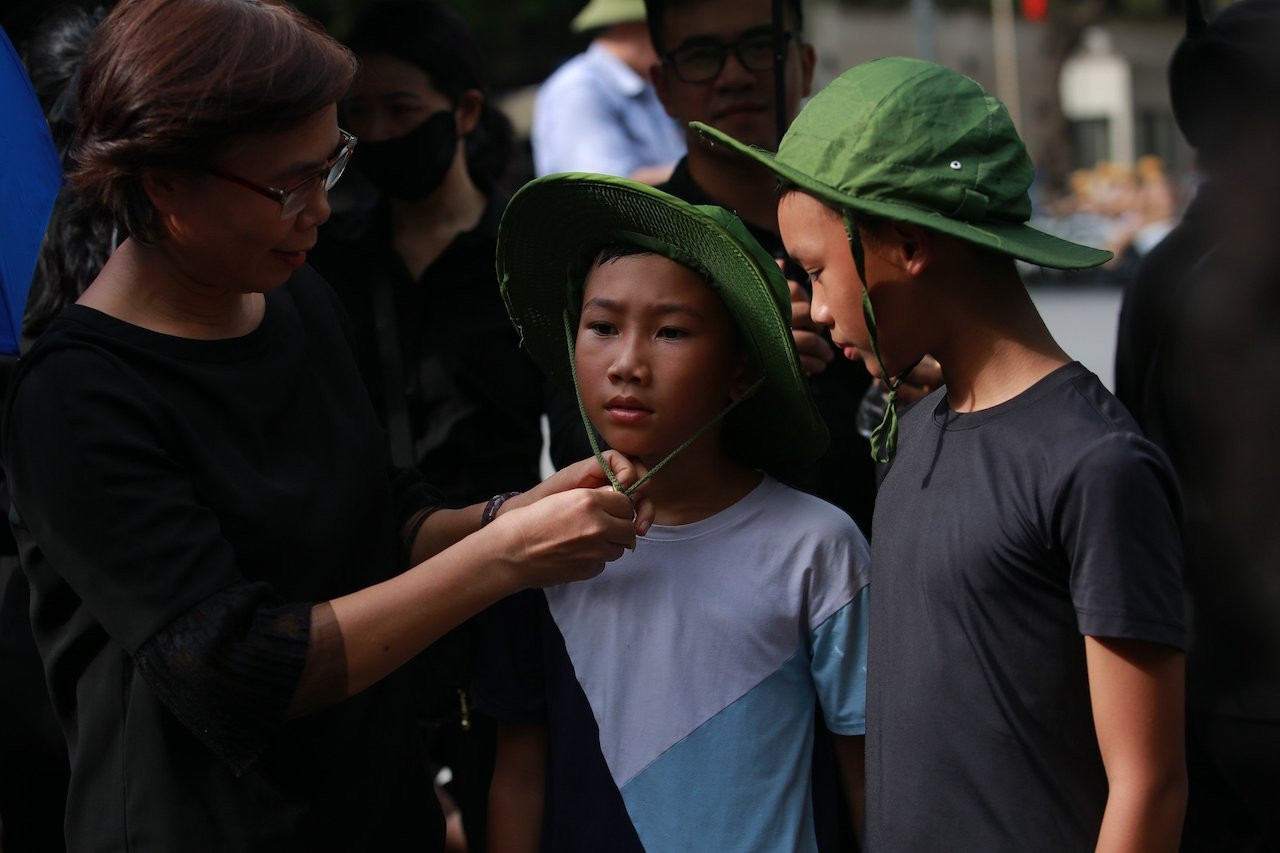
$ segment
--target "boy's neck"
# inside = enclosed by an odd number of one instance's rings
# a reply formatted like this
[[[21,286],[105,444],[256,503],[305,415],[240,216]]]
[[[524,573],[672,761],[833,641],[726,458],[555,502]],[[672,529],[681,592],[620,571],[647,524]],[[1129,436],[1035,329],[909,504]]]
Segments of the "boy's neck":
[[[714,453],[700,453],[696,443],[674,458],[643,488],[655,507],[655,523],[667,526],[690,524],[707,518],[732,506],[754,489],[761,481],[761,473],[735,461],[716,448]],[[656,458],[652,464],[662,461]]]
[[[934,353],[942,365],[947,388],[948,403],[955,412],[972,412],[990,408],[1013,399],[1071,360],[1053,338],[1011,263],[1006,272],[996,272],[997,280],[951,282],[951,299],[938,308],[948,317],[943,340]]]

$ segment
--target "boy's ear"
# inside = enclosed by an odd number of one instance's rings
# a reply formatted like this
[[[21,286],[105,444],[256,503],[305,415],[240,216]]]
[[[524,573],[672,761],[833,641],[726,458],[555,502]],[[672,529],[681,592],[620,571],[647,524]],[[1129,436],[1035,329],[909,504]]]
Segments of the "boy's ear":
[[[920,276],[932,263],[937,247],[934,233],[913,223],[893,222],[888,225],[888,243],[892,261],[910,276]]]

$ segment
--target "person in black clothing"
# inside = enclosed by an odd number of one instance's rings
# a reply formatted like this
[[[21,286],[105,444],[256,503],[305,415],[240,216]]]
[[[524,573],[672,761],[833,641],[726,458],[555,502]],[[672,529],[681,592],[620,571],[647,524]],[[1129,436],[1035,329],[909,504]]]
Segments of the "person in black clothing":
[[[213,0],[121,0],[99,27],[85,53],[74,183],[114,215],[125,238],[87,290],[52,323],[18,365],[0,446],[13,504],[10,519],[31,590],[33,627],[53,704],[69,748],[71,776],[65,823],[68,850],[434,850],[443,845],[443,820],[432,788],[413,700],[417,654],[448,629],[513,591],[595,575],[647,528],[652,508],[612,491],[594,459],[566,469],[525,493],[454,510],[412,470],[393,477],[385,439],[359,378],[340,302],[304,261],[329,210],[326,191],[340,176],[357,140],[337,125],[337,103],[355,75],[355,58],[286,3]],[[636,470],[614,454],[609,461],[632,483]]]
[[[1280,142],[1280,6],[1270,0],[1239,0],[1205,21],[1195,0],[1190,0],[1187,33],[1172,55],[1169,71],[1171,101],[1178,126],[1195,150],[1204,180],[1178,227],[1145,257],[1124,293],[1117,344],[1116,392],[1146,433],[1166,451],[1176,470],[1186,503],[1186,586],[1190,623],[1187,675],[1189,800],[1182,849],[1186,853],[1245,853],[1280,850],[1280,674],[1280,543],[1272,508],[1279,471],[1274,442],[1280,427],[1280,362],[1275,355],[1280,344],[1280,253],[1274,226],[1280,219],[1280,175],[1275,154]]]
[[[506,199],[496,185],[509,161],[512,133],[508,119],[485,97],[481,51],[459,14],[432,0],[390,0],[366,8],[345,41],[361,62],[361,74],[341,106],[344,123],[361,139],[353,167],[377,192],[376,199],[336,214],[321,230],[310,264],[333,285],[352,320],[358,364],[399,465],[413,467],[441,491],[449,504],[462,507],[508,489],[527,489],[539,482],[544,403],[542,375],[520,346],[496,284],[494,257],[498,226]],[[483,851],[488,788],[494,745],[494,722],[471,709],[467,691],[478,624],[474,619],[437,642],[427,655],[430,674],[424,686],[433,760],[452,774],[446,789],[459,806],[469,847]]]
[[[393,454],[401,464],[416,466],[451,501],[475,503],[505,488],[528,488],[539,481],[541,374],[521,350],[498,291],[493,265],[497,227],[506,200],[496,186],[510,158],[512,132],[508,119],[485,98],[480,49],[457,12],[429,0],[392,0],[368,7],[345,41],[361,62],[361,73],[341,106],[344,123],[361,141],[352,168],[378,192],[375,200],[338,213],[323,227],[309,262],[333,285],[351,315],[360,367],[391,438]]]

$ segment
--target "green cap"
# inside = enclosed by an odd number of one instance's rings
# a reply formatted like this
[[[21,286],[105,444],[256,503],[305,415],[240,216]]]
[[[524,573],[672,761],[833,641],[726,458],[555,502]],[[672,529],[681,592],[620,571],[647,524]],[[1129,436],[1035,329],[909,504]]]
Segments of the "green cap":
[[[555,383],[570,393],[576,393],[567,323],[576,328],[584,281],[599,250],[610,243],[628,242],[671,259],[702,274],[727,306],[762,380],[750,396],[740,399],[724,416],[722,436],[726,449],[742,463],[779,473],[813,462],[826,448],[829,437],[799,364],[790,328],[790,299],[787,285],[775,259],[759,245],[739,218],[721,207],[691,204],[649,186],[623,178],[581,173],[565,173],[542,177],[525,185],[508,203],[499,229],[496,263],[500,289],[511,317],[530,356]]]
[[[763,163],[780,178],[836,208],[920,225],[1047,268],[1079,269],[1097,266],[1112,258],[1112,253],[1066,241],[1026,225],[1033,212],[1028,191],[1034,176],[1033,164],[1004,106],[972,79],[933,63],[917,59],[892,57],[857,65],[843,73],[808,102],[783,137],[777,155],[742,144],[714,128],[695,122],[693,126],[713,142],[724,143]]]
[[[591,0],[571,21],[571,30],[577,34],[622,23],[643,22],[647,19],[643,0]]]

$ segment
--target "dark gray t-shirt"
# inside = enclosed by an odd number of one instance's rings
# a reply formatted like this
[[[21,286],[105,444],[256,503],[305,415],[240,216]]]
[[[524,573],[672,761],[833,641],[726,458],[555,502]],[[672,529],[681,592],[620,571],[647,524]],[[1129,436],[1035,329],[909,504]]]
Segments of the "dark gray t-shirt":
[[[1143,640],[1183,648],[1185,640],[1181,593],[1180,501],[1168,463],[1095,376],[1075,362],[1060,368],[1014,399],[978,413],[954,414],[942,389],[914,406],[902,419],[899,449],[877,497],[872,556],[873,585],[868,690],[868,848],[873,853],[923,851],[1092,851],[1106,800],[1106,781],[1093,726],[1082,635]]]

